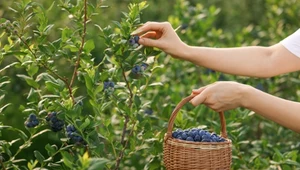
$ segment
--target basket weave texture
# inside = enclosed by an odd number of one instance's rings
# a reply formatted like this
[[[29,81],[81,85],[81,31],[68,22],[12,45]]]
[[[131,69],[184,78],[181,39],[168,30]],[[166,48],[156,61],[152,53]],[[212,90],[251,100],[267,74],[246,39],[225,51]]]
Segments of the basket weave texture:
[[[191,95],[183,99],[176,107],[172,113],[169,121],[168,128],[167,132],[164,137],[163,150],[163,161],[165,166],[167,170],[193,170],[212,169],[229,170],[231,166],[232,154],[232,145],[231,140],[227,138],[226,125],[223,111],[219,113],[221,124],[221,136],[227,140],[224,142],[194,142],[176,139],[172,137],[172,131],[175,119],[177,114],[184,104],[190,101],[194,96]]]

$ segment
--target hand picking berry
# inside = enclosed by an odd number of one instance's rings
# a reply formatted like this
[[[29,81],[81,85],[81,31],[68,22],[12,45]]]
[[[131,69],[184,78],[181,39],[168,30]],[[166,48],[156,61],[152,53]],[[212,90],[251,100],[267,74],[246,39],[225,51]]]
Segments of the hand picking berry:
[[[31,113],[27,119],[26,119],[25,123],[24,123],[27,128],[31,128],[36,127],[39,123],[39,121],[34,113]]]
[[[172,132],[172,137],[177,139],[182,140],[198,142],[223,142],[227,141],[223,138],[214,133],[209,133],[208,131],[200,129],[192,128],[194,129],[188,129],[184,130],[178,129]]]

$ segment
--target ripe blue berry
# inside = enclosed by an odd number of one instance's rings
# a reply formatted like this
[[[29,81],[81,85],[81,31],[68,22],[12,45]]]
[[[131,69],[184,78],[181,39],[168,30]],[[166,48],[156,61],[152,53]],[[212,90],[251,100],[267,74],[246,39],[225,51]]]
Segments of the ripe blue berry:
[[[201,142],[211,142],[211,140],[206,138],[204,138],[204,140],[203,138]]]
[[[142,71],[145,71],[148,67],[149,65],[146,63],[142,63],[141,66],[140,66]]]
[[[188,136],[194,138],[195,136],[196,135],[192,132],[194,131],[189,131],[188,134]]]
[[[71,141],[77,144],[84,144],[86,143],[83,139],[77,132],[77,129],[73,126],[75,125],[68,125],[66,128],[66,134],[67,136],[70,140]]]
[[[39,123],[39,121],[34,113],[31,113],[24,123],[27,128],[31,128],[36,127]]]
[[[51,130],[55,132],[61,131],[62,130],[64,125],[64,121],[57,118],[57,114],[56,112],[52,112],[50,113],[46,116],[46,120],[50,126]]]
[[[194,141],[194,139],[193,138],[189,136],[189,137],[186,138],[187,141]]]
[[[187,133],[184,132],[184,134],[183,132],[181,136],[183,140],[187,139],[188,136]]]
[[[137,48],[135,47],[139,46],[138,40],[139,42],[139,36],[137,35],[134,36],[129,39],[129,44],[134,47]]]
[[[215,133],[211,133],[205,130],[194,128],[193,129],[179,130],[174,131],[172,134],[173,137],[179,139],[188,141],[203,142],[223,142],[227,141],[223,138],[219,136]]]
[[[181,30],[184,30],[188,28],[188,24],[184,23],[181,25]]]
[[[194,137],[195,141],[200,142],[201,140],[201,136],[199,135],[197,135]]]
[[[134,45],[135,44],[135,40],[133,38],[129,39],[129,41],[130,45]]]
[[[178,136],[177,139],[182,140],[183,140],[181,136]]]
[[[29,116],[29,120],[36,120],[37,118],[35,114],[33,113],[32,112]]]
[[[141,67],[139,65],[135,65],[132,69],[131,71],[135,74],[140,74],[141,72]]]
[[[176,131],[172,133],[172,137],[176,138],[178,136],[178,132]]]
[[[153,110],[149,108],[148,108],[144,110],[144,113],[148,115],[152,115],[153,114]]]
[[[137,45],[140,37],[137,35],[136,34],[133,38],[136,44],[137,42]]]
[[[114,82],[110,81],[106,81],[102,84],[104,84],[104,89],[114,88],[115,85]]]

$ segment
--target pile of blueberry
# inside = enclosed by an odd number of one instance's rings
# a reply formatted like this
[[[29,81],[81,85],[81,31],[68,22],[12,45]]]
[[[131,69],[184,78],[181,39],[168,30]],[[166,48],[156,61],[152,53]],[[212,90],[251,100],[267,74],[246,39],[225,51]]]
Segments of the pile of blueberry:
[[[205,130],[194,128],[192,129],[188,129],[184,130],[178,129],[172,132],[172,137],[176,138],[176,139],[189,141],[200,142],[225,142],[225,139],[221,137],[214,133],[211,133]]]
[[[138,40],[139,42],[139,36],[137,35],[135,35],[133,36],[129,39],[129,44],[135,48],[139,46]]]
[[[73,126],[75,125],[68,125],[66,128],[66,134],[69,139],[73,142],[77,144],[84,144],[85,142],[81,136],[77,133],[77,129]]]
[[[46,120],[49,124],[52,131],[57,132],[62,130],[64,125],[64,121],[57,118],[57,112],[52,112],[48,114],[45,119],[46,119]]]
[[[27,119],[26,119],[25,123],[24,123],[27,128],[31,128],[36,127],[39,123],[39,121],[34,113],[31,113]]]

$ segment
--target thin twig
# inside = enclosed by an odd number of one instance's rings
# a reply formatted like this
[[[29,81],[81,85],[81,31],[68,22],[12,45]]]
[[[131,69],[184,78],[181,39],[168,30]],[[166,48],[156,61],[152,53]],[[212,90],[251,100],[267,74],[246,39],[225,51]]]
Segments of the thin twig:
[[[0,161],[0,163],[2,167],[3,170],[7,170],[6,169],[2,161]]]
[[[129,99],[129,108],[131,108],[133,101],[132,102],[133,98],[133,93],[131,89],[130,85],[125,74],[125,71],[122,65],[122,63],[120,63],[120,66],[122,70],[122,74],[126,84],[129,91],[130,96]]]
[[[126,132],[127,130],[127,126],[129,122],[130,119],[129,118],[126,114],[125,116],[124,114],[125,120],[123,128],[121,140],[121,144],[123,145],[123,149],[120,152],[118,157],[116,161],[116,165],[115,170],[119,169],[119,166],[121,161],[123,157],[124,152],[127,146],[129,138],[128,140],[127,140],[125,144],[124,144]],[[130,85],[125,74],[125,71],[122,65],[122,63],[120,63],[120,66],[122,70],[122,74],[125,81],[128,89],[129,91],[129,105],[128,103],[129,108],[131,108],[133,103],[133,93],[131,89]],[[131,135],[134,128],[133,128],[130,133],[128,137],[128,139]]]
[[[71,88],[73,84],[76,76],[77,76],[77,72],[80,62],[80,57],[83,50],[84,45],[85,41],[86,32],[87,16],[87,0],[84,0],[84,19],[83,28],[83,32],[81,36],[81,45],[78,52],[77,61],[76,61],[73,73],[70,84]]]
[[[116,165],[115,170],[118,170],[119,169],[120,163],[123,157],[125,150],[127,147],[129,140],[130,139],[128,139],[125,144],[123,148],[120,152],[116,162],[117,162]],[[128,137],[129,138],[132,134],[133,133],[136,122],[134,122],[131,130]]]
[[[126,114],[125,118],[123,130],[122,132],[121,143],[123,146],[124,148],[125,144],[124,141],[126,132],[127,130],[127,125],[129,121],[129,118]]]

